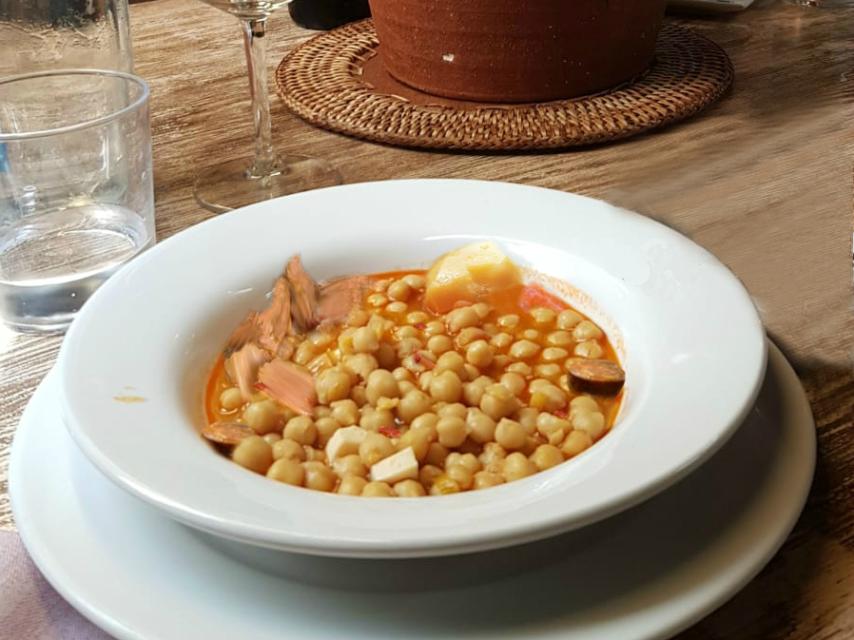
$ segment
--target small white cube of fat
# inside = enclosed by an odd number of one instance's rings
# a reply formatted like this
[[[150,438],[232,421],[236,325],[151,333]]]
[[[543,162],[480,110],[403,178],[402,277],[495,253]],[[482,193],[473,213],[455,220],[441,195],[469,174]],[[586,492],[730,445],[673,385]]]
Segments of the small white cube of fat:
[[[390,484],[407,479],[416,479],[418,476],[418,463],[413,451],[412,447],[408,447],[376,463],[371,467],[370,472],[371,480],[378,482],[386,482]]]
[[[357,453],[360,445],[367,435],[367,431],[361,427],[357,426],[351,426],[336,430],[327,443],[326,448],[327,459],[331,462],[340,457],[352,454]]]

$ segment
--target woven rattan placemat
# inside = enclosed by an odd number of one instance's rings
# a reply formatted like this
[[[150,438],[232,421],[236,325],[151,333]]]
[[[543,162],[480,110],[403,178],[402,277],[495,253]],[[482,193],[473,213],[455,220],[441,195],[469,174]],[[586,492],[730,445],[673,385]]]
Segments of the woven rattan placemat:
[[[525,150],[562,148],[606,142],[623,138],[687,118],[719,98],[732,82],[733,70],[728,56],[718,45],[693,31],[673,25],[665,25],[659,37],[655,61],[647,73],[636,81],[605,93],[573,99],[533,104],[491,104],[449,100],[417,91],[393,79],[383,68],[379,44],[371,20],[362,20],[316,36],[289,53],[276,69],[276,82],[279,94],[289,109],[308,122],[330,130],[378,142],[411,147],[469,150]]]

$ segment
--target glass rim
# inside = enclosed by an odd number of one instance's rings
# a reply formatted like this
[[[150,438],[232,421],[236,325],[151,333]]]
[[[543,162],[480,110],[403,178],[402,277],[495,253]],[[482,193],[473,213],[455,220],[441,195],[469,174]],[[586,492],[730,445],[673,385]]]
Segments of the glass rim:
[[[6,133],[0,132],[0,142],[15,141],[60,135],[102,125],[115,120],[126,114],[136,110],[148,101],[150,94],[149,84],[141,77],[133,74],[112,70],[82,68],[78,69],[61,69],[27,73],[10,76],[0,79],[0,87],[13,83],[37,78],[53,76],[57,77],[70,75],[105,76],[119,78],[141,87],[140,95],[128,104],[121,108],[108,114],[77,123],[55,128],[17,133]]]

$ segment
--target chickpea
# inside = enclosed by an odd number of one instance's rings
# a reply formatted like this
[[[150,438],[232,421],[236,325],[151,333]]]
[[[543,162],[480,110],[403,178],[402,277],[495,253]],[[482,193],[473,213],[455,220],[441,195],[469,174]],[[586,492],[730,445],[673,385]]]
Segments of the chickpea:
[[[414,311],[407,314],[406,318],[406,322],[411,325],[422,324],[426,324],[430,320],[430,316],[426,313],[421,311]]]
[[[499,474],[486,471],[480,471],[474,474],[473,483],[473,490],[481,490],[496,486],[504,483],[504,478]]]
[[[386,343],[381,343],[376,353],[376,357],[379,367],[389,371],[394,369],[398,364],[398,360],[396,351],[393,345]]]
[[[436,478],[430,488],[430,495],[445,495],[454,493],[458,493],[461,489],[457,482],[450,478],[445,473]]]
[[[551,380],[554,380],[559,377],[561,373],[561,368],[559,364],[552,363],[536,365],[534,372],[537,376]]]
[[[249,436],[240,441],[236,446],[232,452],[232,460],[241,466],[257,473],[262,474],[266,473],[273,462],[272,448],[261,436]]]
[[[439,416],[431,411],[427,413],[423,413],[419,416],[409,425],[411,429],[428,429],[435,434],[436,426],[439,422]]]
[[[260,435],[272,432],[281,428],[281,418],[278,405],[275,401],[268,399],[249,403],[244,410],[242,414],[242,421],[254,431]]]
[[[342,364],[346,370],[357,376],[362,380],[366,380],[369,375],[373,370],[377,369],[379,365],[377,360],[373,355],[366,353],[359,353],[345,356],[342,360]],[[355,381],[351,380],[351,384]]]
[[[433,371],[434,375],[438,375],[445,371],[452,371],[460,377],[464,376],[465,368],[464,370],[465,361],[462,356],[454,351],[450,351],[443,354],[437,359],[435,368]]]
[[[320,447],[325,447],[328,441],[332,436],[341,426],[333,417],[325,417],[315,420],[315,426],[317,430],[317,435],[316,444]]]
[[[361,407],[367,404],[367,398],[366,389],[364,385],[357,385],[353,387],[352,386],[350,396],[351,398],[357,406]]]
[[[532,475],[538,471],[537,467],[522,453],[515,452],[508,455],[504,461],[502,472],[505,481],[509,482],[523,478]]]
[[[352,327],[362,327],[368,322],[370,315],[365,311],[358,308],[353,308],[348,314],[346,322],[347,326]]]
[[[333,369],[328,369],[319,373],[316,379],[315,385],[318,401],[323,404],[328,404],[334,401],[341,400],[349,396],[351,385],[351,380],[349,375],[341,370]]]
[[[486,388],[495,383],[492,379],[486,376],[481,376],[470,382],[463,385],[463,398],[468,405],[473,406],[479,405]]]
[[[463,454],[456,451],[451,451],[448,455],[445,461],[445,469],[452,465],[460,464],[462,459]]]
[[[421,336],[420,332],[413,326],[406,325],[397,329],[395,335],[398,341],[408,338],[420,338]]]
[[[406,302],[410,297],[412,293],[412,289],[404,280],[396,280],[389,285],[387,292],[388,297],[396,301]]]
[[[466,467],[460,464],[453,464],[455,465],[446,466],[446,476],[457,484],[461,490],[467,490],[471,488],[473,483],[473,473]]]
[[[543,443],[538,437],[534,436],[527,436],[526,441],[522,448],[519,451],[530,458],[538,447]]]
[[[429,464],[422,467],[419,472],[419,481],[425,488],[429,489],[435,480],[444,474],[443,469]]]
[[[421,390],[425,392],[429,392],[429,387],[432,381],[434,375],[432,371],[425,371],[419,375],[418,380],[418,386]]]
[[[417,481],[412,479],[408,479],[396,483],[393,488],[395,494],[400,497],[409,498],[425,496],[426,492],[423,486]]]
[[[471,306],[454,309],[445,315],[449,333],[456,333],[465,328],[477,325],[480,320],[479,316]]]
[[[467,468],[473,473],[475,473],[481,470],[483,466],[480,461],[474,453],[469,452],[461,454],[461,455],[457,463]]]
[[[508,356],[503,354],[497,354],[493,360],[493,367],[494,367],[500,370],[506,370],[506,367],[512,363],[512,359]]]
[[[448,403],[436,410],[437,415],[441,418],[452,416],[460,417],[461,419],[465,419],[468,411],[467,407],[461,403]]]
[[[362,495],[364,488],[367,484],[367,480],[362,477],[349,475],[342,478],[338,488],[337,493],[344,495],[358,496]]]
[[[530,311],[530,314],[536,324],[540,326],[550,325],[556,320],[556,313],[551,309],[543,307],[536,307]]]
[[[285,438],[272,444],[272,455],[275,460],[286,458],[301,461],[305,460],[306,456],[305,452],[301,444],[288,438]]]
[[[476,407],[468,408],[466,419],[466,425],[471,438],[476,442],[481,444],[493,441],[496,427],[495,421]]]
[[[605,430],[605,420],[603,414],[598,412],[578,411],[573,413],[571,420],[572,425],[574,429],[586,432],[594,441],[604,434]]]
[[[461,330],[457,337],[456,342],[459,347],[465,347],[475,341],[487,337],[487,334],[480,327],[469,327]]]
[[[431,444],[435,438],[433,430],[428,428],[416,429],[411,428],[400,437],[397,448],[400,452],[408,447],[412,448],[414,456],[419,463],[423,462],[426,458]]]
[[[425,463],[435,466],[440,467],[444,466],[445,460],[449,454],[449,452],[447,448],[438,442],[434,442],[429,445],[427,453],[424,460]]]
[[[322,405],[318,405],[314,407],[312,413],[312,417],[316,420],[322,418],[331,416],[331,408],[327,406]],[[295,417],[300,414],[293,413],[285,422],[285,423],[293,417]]]
[[[364,497],[392,497],[395,495],[390,485],[384,482],[368,482],[364,487],[361,494]]]
[[[568,330],[572,329],[582,321],[582,316],[576,312],[571,310],[564,310],[557,316],[557,327],[562,330]]]
[[[368,468],[362,461],[358,454],[350,454],[336,459],[333,463],[333,470],[342,478],[348,475],[362,477],[366,477],[368,473]]]
[[[516,414],[516,419],[524,429],[527,435],[533,435],[536,430],[538,418],[540,413],[536,408],[530,407],[522,407]]]
[[[480,376],[480,370],[475,366],[468,362],[464,364],[464,374],[461,378],[461,380],[472,381]]]
[[[398,342],[396,351],[397,357],[401,360],[409,356],[422,349],[423,345],[421,341],[417,338],[404,338]]]
[[[427,347],[434,355],[438,356],[449,351],[453,348],[453,341],[447,335],[434,335],[427,340]]]
[[[331,417],[337,421],[342,426],[351,426],[357,424],[360,416],[358,407],[354,401],[350,399],[344,399],[330,403],[331,413]]]
[[[494,420],[499,420],[513,413],[516,409],[518,405],[518,401],[508,389],[502,385],[498,384],[493,384],[486,388],[485,392],[482,397],[479,407],[485,414]]]
[[[482,340],[476,340],[470,344],[466,350],[466,360],[471,364],[482,369],[488,367],[492,362],[494,354],[490,346],[486,341]]]
[[[296,486],[302,486],[305,476],[305,472],[300,462],[291,458],[282,458],[273,462],[266,473],[267,477],[277,481]]]
[[[561,348],[571,345],[574,341],[572,336],[568,331],[560,330],[549,333],[546,337],[546,343],[552,347]]]
[[[495,441],[507,450],[514,450],[521,449],[525,444],[527,436],[525,429],[517,422],[503,417],[498,423],[495,430]]]
[[[371,405],[375,405],[380,398],[394,398],[399,397],[399,390],[397,382],[391,372],[383,369],[378,369],[371,372],[368,378],[366,386],[366,392],[367,398]]]
[[[394,301],[386,305],[385,309],[387,314],[394,316],[398,316],[403,314],[408,311],[408,307],[405,302],[398,301]]]
[[[574,350],[574,355],[586,358],[592,358],[590,359],[600,358],[603,354],[603,349],[598,343],[592,340],[590,340],[577,344]]]
[[[510,391],[513,395],[518,396],[526,389],[526,382],[523,376],[517,373],[509,372],[502,375],[499,382]]]
[[[553,445],[549,444],[544,444],[537,447],[531,456],[531,460],[541,472],[563,462],[564,458],[560,449]]]
[[[359,353],[374,353],[379,347],[379,341],[375,332],[368,326],[356,328],[352,336],[352,342],[353,350]]]
[[[563,454],[568,458],[574,457],[590,447],[593,443],[589,434],[583,431],[573,430],[566,437],[561,447]]]
[[[493,336],[490,341],[490,344],[497,349],[501,350],[505,349],[510,346],[513,342],[513,337],[507,333],[502,332]]]
[[[229,387],[222,391],[219,396],[219,401],[221,408],[227,411],[233,411],[240,408],[243,404],[243,399],[241,391],[236,387]]]
[[[573,330],[573,337],[578,342],[597,339],[602,337],[603,333],[599,327],[589,320],[583,320],[577,324]]]
[[[426,285],[426,280],[424,276],[416,274],[408,274],[401,279],[412,289],[417,290],[423,290]]]
[[[518,374],[524,377],[532,375],[532,368],[527,364],[523,362],[515,362],[506,367],[506,372]]]
[[[303,340],[297,347],[292,359],[296,364],[305,365],[315,357],[317,353],[314,345],[307,340]]]
[[[435,320],[427,322],[423,331],[426,336],[430,336],[441,335],[445,333],[445,328],[444,323],[440,320]]]
[[[380,433],[370,432],[366,436],[359,447],[359,455],[363,463],[368,467],[393,454],[396,450],[390,439]]]
[[[535,389],[531,388],[531,393],[530,406],[534,407],[542,411],[552,413],[557,410],[564,408],[567,403],[566,394],[558,387],[548,383]]]
[[[530,340],[525,339],[514,342],[510,348],[509,353],[510,357],[516,359],[526,359],[533,358],[540,350],[540,346]]]
[[[571,426],[570,422],[548,413],[540,413],[537,418],[536,423],[537,431],[548,440],[549,444],[557,445],[563,442],[565,435],[571,430]]]
[[[411,389],[401,399],[397,409],[398,416],[406,423],[411,423],[414,419],[430,410],[432,402],[429,396],[425,393],[417,389]]]
[[[492,311],[492,307],[488,304],[484,302],[480,302],[472,305],[472,308],[478,316],[480,320],[487,318]]]
[[[326,453],[321,449],[317,449],[308,445],[304,445],[303,447],[306,457],[305,461],[308,462],[314,462],[312,461],[327,463]]]
[[[600,410],[599,406],[595,399],[590,396],[583,395],[573,398],[570,402],[571,411],[587,410],[588,411],[595,412]]]
[[[520,319],[518,315],[514,314],[507,314],[502,316],[497,319],[497,323],[500,327],[505,328],[515,328],[519,323]]]
[[[390,426],[394,424],[394,417],[392,412],[388,409],[373,408],[368,405],[362,408],[362,412],[359,424],[362,428],[371,431],[376,431],[385,426]]]
[[[317,437],[317,429],[312,419],[307,416],[297,416],[288,421],[284,429],[283,434],[284,438],[293,440],[302,445],[312,445],[315,441]]]
[[[265,441],[272,446],[278,441],[282,440],[281,434],[276,432],[272,432],[262,436]]]
[[[375,293],[367,296],[367,302],[370,306],[375,307],[381,307],[385,305],[388,301],[387,297],[380,293]]]
[[[441,374],[432,376],[429,387],[429,392],[434,400],[449,402],[457,402],[460,398],[462,394],[462,384],[458,375],[453,370],[445,370]]]
[[[465,420],[457,416],[447,416],[449,417],[440,418],[436,426],[439,441],[444,447],[453,448],[460,446],[467,437]]]
[[[485,469],[496,464],[503,465],[503,460],[506,458],[507,452],[502,446],[495,442],[489,442],[483,445],[483,450],[478,457]]]
[[[483,326],[483,330],[489,338],[491,338],[501,332],[499,328],[495,323],[485,323]]]
[[[558,347],[549,347],[544,349],[541,356],[543,361],[548,363],[552,363],[565,360],[569,354],[565,349]]]

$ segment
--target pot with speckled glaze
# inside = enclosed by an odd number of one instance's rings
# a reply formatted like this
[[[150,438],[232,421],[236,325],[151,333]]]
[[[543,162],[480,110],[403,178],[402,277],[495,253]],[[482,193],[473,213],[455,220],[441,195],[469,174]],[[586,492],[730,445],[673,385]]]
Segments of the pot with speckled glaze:
[[[664,14],[665,0],[370,0],[382,56],[388,72],[403,83],[425,92],[451,98],[495,102],[529,102],[554,100],[599,92],[628,81],[644,72],[653,60],[656,39]]]

